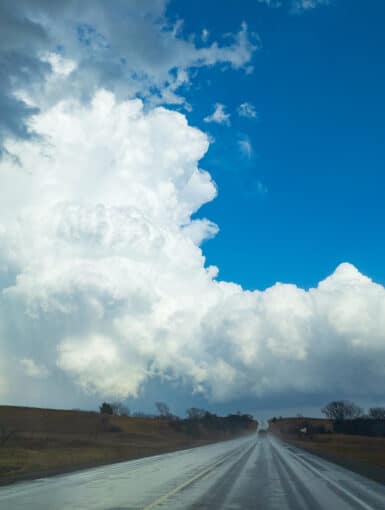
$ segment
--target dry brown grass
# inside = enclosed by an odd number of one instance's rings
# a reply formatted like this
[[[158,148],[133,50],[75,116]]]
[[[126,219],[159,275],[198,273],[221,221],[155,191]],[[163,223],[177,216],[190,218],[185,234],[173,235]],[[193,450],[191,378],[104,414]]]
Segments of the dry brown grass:
[[[370,437],[339,434],[317,434],[309,438],[305,438],[301,439],[286,435],[286,439],[292,443],[315,453],[322,454],[326,453],[337,458],[369,464],[385,469],[385,438]]]
[[[0,449],[0,483],[6,483],[25,478],[40,476],[82,468],[157,454],[206,443],[215,437],[196,440],[185,434],[175,431],[165,420],[133,417],[112,417],[90,412],[55,410],[6,406],[0,406],[0,425],[13,432],[11,437]]]
[[[333,421],[329,419],[320,418],[298,417],[288,417],[286,418],[281,418],[274,421],[270,421],[270,428],[274,431],[276,431],[282,434],[290,434],[295,433],[301,428],[305,426],[311,427],[314,429],[323,428],[325,432],[333,432]]]

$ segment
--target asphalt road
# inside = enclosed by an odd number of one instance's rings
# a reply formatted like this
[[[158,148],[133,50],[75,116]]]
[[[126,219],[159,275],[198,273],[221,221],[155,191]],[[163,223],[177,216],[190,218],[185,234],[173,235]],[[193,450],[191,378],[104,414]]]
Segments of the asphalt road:
[[[308,453],[281,443],[271,438],[254,436],[236,440],[93,469],[89,470],[0,488],[0,510],[74,510],[97,509],[103,510],[164,509],[208,509],[319,510],[385,510],[385,487]]]

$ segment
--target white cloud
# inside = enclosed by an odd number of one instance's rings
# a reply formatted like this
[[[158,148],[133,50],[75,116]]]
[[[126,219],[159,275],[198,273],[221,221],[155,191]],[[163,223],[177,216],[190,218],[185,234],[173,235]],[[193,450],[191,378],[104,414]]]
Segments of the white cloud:
[[[294,12],[299,12],[311,10],[321,6],[325,6],[330,4],[330,0],[292,0],[292,8]]]
[[[38,364],[33,360],[31,359],[21,359],[20,364],[25,374],[30,377],[37,378],[44,378],[48,376],[49,372],[46,367],[43,366]]]
[[[77,66],[76,62],[72,60],[64,58],[63,56],[54,52],[47,52],[42,58],[42,60],[48,62],[50,65],[54,74],[63,76],[67,77],[76,70]]]
[[[240,104],[237,111],[239,116],[249,118],[257,118],[258,115],[254,105],[248,102],[243,102],[245,103]]]
[[[96,335],[88,335],[84,339],[80,337],[72,338],[66,338],[58,345],[58,358],[57,363],[59,367],[71,374],[86,391],[95,392],[100,394],[125,396],[129,395],[137,397],[140,384],[145,381],[148,373],[145,365],[140,357],[131,358],[127,356],[122,356],[121,346],[117,346],[113,338]]]
[[[225,111],[226,107],[222,104],[220,103],[216,103],[214,107],[214,112],[210,115],[209,115],[204,118],[204,122],[209,123],[213,123],[224,124],[228,126],[230,125],[230,114]]]
[[[325,6],[330,4],[330,0],[256,0],[260,3],[272,8],[278,8],[286,6],[294,13],[298,13],[311,10],[321,6]]]
[[[187,124],[185,116],[161,107],[144,112],[141,100],[118,102],[112,94],[101,90],[88,106],[76,101],[63,101],[35,118],[34,129],[43,135],[44,143],[9,141],[7,148],[19,156],[20,166],[9,160],[0,161],[0,342],[2,369],[1,391],[15,403],[25,397],[25,384],[11,362],[17,358],[28,372],[46,369],[49,383],[33,376],[37,394],[44,396],[51,386],[65,388],[64,380],[73,381],[86,392],[95,392],[102,398],[138,395],[144,384],[157,375],[177,380],[217,401],[245,397],[272,397],[278,394],[307,395],[381,396],[385,377],[385,288],[371,281],[350,264],[342,264],[315,288],[306,290],[281,282],[264,291],[245,291],[237,284],[217,280],[217,267],[206,268],[200,242],[216,234],[217,227],[207,220],[190,220],[193,213],[217,195],[211,176],[197,165],[208,149],[208,136]]]
[[[257,0],[258,3],[264,4],[268,6],[269,7],[277,8],[282,6],[283,4],[284,3],[280,0]]]
[[[0,265],[5,286],[2,292],[0,330],[8,355],[29,358],[29,352],[12,353],[12,345],[28,347],[34,340],[37,360],[51,366],[57,364],[78,379],[83,386],[121,394],[123,388],[134,395],[140,380],[148,374],[150,361],[157,361],[156,351],[164,351],[166,357],[175,341],[167,332],[181,303],[192,306],[198,290],[210,282],[215,269],[203,269],[204,259],[197,245],[206,237],[211,237],[218,229],[210,221],[190,221],[191,214],[216,195],[216,188],[208,173],[197,168],[197,162],[208,148],[208,139],[202,132],[188,126],[185,116],[158,107],[144,115],[141,100],[117,104],[110,93],[99,92],[89,107],[70,101],[64,102],[36,118],[34,128],[50,142],[44,145],[9,141],[7,148],[19,156],[21,167],[8,160],[1,161],[2,185],[0,195]],[[90,372],[97,363],[87,364],[84,360],[96,345],[101,346],[101,362],[109,366],[116,361],[115,373],[122,376],[113,382],[98,368],[93,386]],[[21,338],[15,342],[14,316],[19,310],[26,325],[18,328]],[[29,340],[30,331],[36,332],[36,338]],[[43,342],[49,342],[51,348],[43,349]],[[162,335],[170,346],[162,345]],[[109,338],[113,347],[107,349]],[[77,357],[84,361],[75,364]]]
[[[208,29],[202,32],[202,45],[196,46],[197,34],[184,35],[181,30],[182,20],[171,23],[166,14],[167,0],[135,0],[128,2],[114,2],[112,6],[102,0],[76,3],[60,0],[49,2],[38,0],[32,4],[25,0],[14,2],[0,2],[0,58],[4,64],[0,73],[0,156],[4,139],[11,136],[28,140],[32,135],[29,118],[40,109],[44,110],[65,98],[74,97],[86,102],[101,88],[112,91],[119,99],[141,96],[150,104],[178,104],[190,108],[183,96],[183,87],[190,85],[191,70],[218,65],[223,69],[242,70],[248,74],[251,70],[251,60],[258,47],[257,37],[249,32],[246,24],[242,23],[238,32],[208,43]],[[53,48],[60,48],[55,54]]]

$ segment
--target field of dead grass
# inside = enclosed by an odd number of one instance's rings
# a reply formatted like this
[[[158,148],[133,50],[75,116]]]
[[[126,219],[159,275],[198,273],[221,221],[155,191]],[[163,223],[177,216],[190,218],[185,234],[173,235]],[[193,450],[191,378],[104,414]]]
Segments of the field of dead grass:
[[[0,406],[0,426],[2,434],[10,432],[11,436],[0,448],[0,484],[10,483],[17,480],[36,477],[152,455],[190,447],[225,438],[226,437],[211,437],[196,439],[175,430],[165,421],[160,419],[106,416],[90,412],[40,409],[6,406]]]

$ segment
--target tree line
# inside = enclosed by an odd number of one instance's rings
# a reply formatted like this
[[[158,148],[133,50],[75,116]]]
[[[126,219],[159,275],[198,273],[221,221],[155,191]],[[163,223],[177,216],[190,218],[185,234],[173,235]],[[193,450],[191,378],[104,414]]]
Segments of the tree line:
[[[325,416],[333,421],[333,429],[335,433],[339,433],[355,435],[376,436],[385,436],[385,407],[373,407],[369,408],[367,414],[361,407],[350,401],[331,401],[321,411]]]
[[[332,401],[322,408],[321,411],[326,417],[335,421],[340,422],[347,420],[362,419],[385,420],[385,407],[373,407],[369,408],[367,413],[359,406],[353,402],[344,400],[340,400],[338,401]]]
[[[295,433],[312,437],[313,434],[336,433],[377,437],[385,436],[385,407],[381,406],[371,407],[366,411],[355,403],[347,400],[336,400],[330,402],[323,407],[321,411],[330,421],[327,423],[321,420],[306,418],[298,414],[295,420],[286,420],[282,417],[273,417],[270,421],[273,423],[283,421],[282,429],[289,433]]]
[[[158,414],[149,414],[137,412],[133,413],[126,406],[120,402],[103,402],[99,409],[101,414],[119,416],[131,416],[152,418],[156,418],[168,421],[173,426],[175,430],[193,435],[199,435],[203,429],[206,431],[220,431],[224,433],[228,432],[234,434],[238,433],[256,426],[256,422],[252,416],[248,414],[241,414],[239,411],[233,414],[229,414],[226,416],[219,416],[204,409],[196,407],[192,407],[186,410],[186,417],[182,418],[172,413],[169,406],[164,402],[156,402],[155,407]]]

